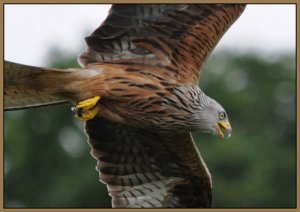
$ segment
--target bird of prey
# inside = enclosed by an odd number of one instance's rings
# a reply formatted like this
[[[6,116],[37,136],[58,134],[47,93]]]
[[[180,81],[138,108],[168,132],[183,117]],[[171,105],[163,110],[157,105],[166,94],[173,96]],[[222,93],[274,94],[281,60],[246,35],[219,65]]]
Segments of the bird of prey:
[[[245,8],[243,4],[123,4],[112,6],[106,19],[90,36],[86,37],[87,49],[79,57],[79,62],[82,68],[58,69],[31,67],[5,61],[5,108],[9,110],[61,103],[72,102],[75,106],[73,110],[78,118],[85,121],[85,129],[93,157],[98,160],[97,167],[102,182],[106,184],[114,207],[210,207],[212,198],[212,183],[210,174],[191,136],[192,131],[214,134],[222,138],[232,130],[226,112],[218,102],[206,95],[197,85],[204,63],[222,36],[241,14]]]

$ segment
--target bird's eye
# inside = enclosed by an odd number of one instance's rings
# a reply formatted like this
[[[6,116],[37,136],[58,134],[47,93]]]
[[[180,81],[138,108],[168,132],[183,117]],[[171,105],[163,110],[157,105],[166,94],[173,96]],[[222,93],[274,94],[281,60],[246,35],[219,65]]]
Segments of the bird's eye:
[[[226,116],[225,112],[221,112],[219,115],[219,119],[222,120],[226,118]]]

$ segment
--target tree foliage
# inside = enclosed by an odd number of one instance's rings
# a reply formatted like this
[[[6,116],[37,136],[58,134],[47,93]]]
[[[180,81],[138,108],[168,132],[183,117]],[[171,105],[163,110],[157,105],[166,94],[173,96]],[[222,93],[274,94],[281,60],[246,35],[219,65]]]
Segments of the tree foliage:
[[[193,133],[195,140],[213,177],[213,207],[295,207],[296,176],[295,169],[296,146],[295,129],[295,55],[282,55],[263,58],[259,55],[251,54],[236,55],[228,52],[222,52],[211,56],[201,77],[200,86],[207,94],[220,102],[228,113],[233,129],[233,135],[228,139],[222,141],[212,135]],[[71,105],[61,105],[57,106],[30,109],[5,113],[4,174],[4,199],[5,207],[110,207],[110,202],[105,186],[98,181],[98,174],[95,170],[96,161],[89,154],[90,150],[83,132],[83,124],[74,118],[70,109]],[[48,64],[53,67],[78,67],[75,57],[65,57],[57,51],[50,58],[57,58]]]

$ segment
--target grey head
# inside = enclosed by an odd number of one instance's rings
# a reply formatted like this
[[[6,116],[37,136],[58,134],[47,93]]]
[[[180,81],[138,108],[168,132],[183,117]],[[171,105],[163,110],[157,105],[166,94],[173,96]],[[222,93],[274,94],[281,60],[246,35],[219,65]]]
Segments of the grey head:
[[[207,133],[211,133],[216,135],[222,139],[227,135],[226,137],[230,137],[231,135],[232,129],[229,121],[228,116],[224,108],[215,100],[208,96],[202,91],[199,89],[198,97],[196,101],[197,101],[197,110],[193,115],[194,125],[194,129],[200,132]]]

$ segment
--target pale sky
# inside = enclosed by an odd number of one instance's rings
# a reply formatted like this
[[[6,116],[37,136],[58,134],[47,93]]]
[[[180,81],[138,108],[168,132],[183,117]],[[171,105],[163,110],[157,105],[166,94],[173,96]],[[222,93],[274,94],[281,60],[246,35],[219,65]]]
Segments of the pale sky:
[[[78,54],[85,49],[84,37],[88,36],[91,32],[99,26],[106,16],[110,5],[92,4],[84,5],[68,4],[61,4],[57,5],[49,4],[40,5],[30,4],[6,4],[4,10],[4,28],[5,60],[31,65],[42,66],[47,64],[47,56],[50,47],[54,46],[63,50],[66,54],[70,52]],[[228,31],[221,40],[215,50],[215,52],[221,51],[227,49],[228,50],[247,52],[252,51],[267,55],[277,54],[281,52],[291,52],[295,51],[296,22],[295,5],[291,4],[250,4],[241,16]]]

